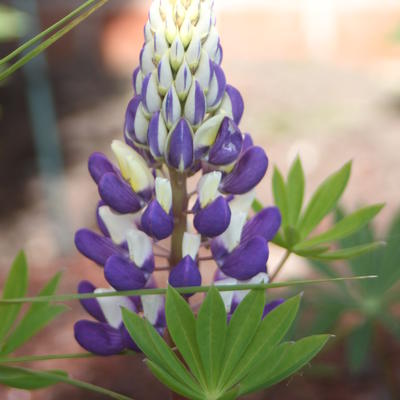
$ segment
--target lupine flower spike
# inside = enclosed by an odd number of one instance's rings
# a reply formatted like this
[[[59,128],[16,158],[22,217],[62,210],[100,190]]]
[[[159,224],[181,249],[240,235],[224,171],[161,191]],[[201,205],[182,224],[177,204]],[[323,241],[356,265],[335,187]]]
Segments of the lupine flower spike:
[[[89,171],[98,188],[100,199],[96,210],[99,233],[84,228],[76,233],[75,242],[80,252],[103,268],[105,278],[110,285],[109,289],[97,289],[87,281],[79,284],[79,292],[85,293],[103,290],[125,290],[154,287],[156,269],[169,264],[169,284],[176,287],[201,285],[202,277],[199,269],[202,259],[199,255],[209,250],[218,268],[215,280],[220,284],[247,282],[268,282],[268,242],[272,240],[281,225],[281,215],[276,207],[267,208],[254,216],[250,215],[255,188],[267,172],[268,159],[263,149],[254,145],[250,135],[242,133],[240,124],[244,111],[244,103],[240,92],[228,83],[222,67],[223,52],[217,29],[212,0],[153,0],[144,30],[144,43],[139,59],[140,64],[133,73],[133,96],[127,107],[122,141],[115,140],[111,145],[114,162],[99,152],[89,158]],[[79,321],[75,327],[76,340],[88,351],[104,355],[116,354],[126,349],[138,350],[136,345],[130,340],[122,323],[120,305],[145,316],[162,334],[165,327],[163,296],[145,296],[140,298],[116,298],[82,301],[83,308],[97,321]],[[224,299],[228,312],[232,313],[243,298],[245,293],[224,293]],[[187,179],[194,176],[198,181],[195,202],[191,204],[187,191]],[[170,251],[162,259],[163,265],[155,266],[155,260],[162,240],[166,240],[163,247],[170,245]],[[266,307],[265,314],[278,305],[279,301]]]

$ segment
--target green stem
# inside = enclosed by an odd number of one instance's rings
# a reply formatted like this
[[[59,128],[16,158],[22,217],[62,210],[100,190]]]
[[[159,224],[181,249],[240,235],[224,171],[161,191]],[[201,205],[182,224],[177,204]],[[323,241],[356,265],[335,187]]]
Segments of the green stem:
[[[173,202],[174,228],[171,239],[170,266],[171,268],[179,263],[182,258],[182,247],[183,237],[187,227],[187,207],[188,203],[187,188],[187,179],[186,174],[177,171],[171,168],[169,171],[172,190]]]
[[[277,277],[277,276],[280,272],[289,258],[291,254],[292,253],[288,250],[287,250],[284,255],[283,257],[277,266],[274,273],[273,274],[270,279],[270,282],[273,282]]]
[[[88,0],[69,14],[42,32],[26,42],[4,58],[0,59],[0,66],[8,62],[23,52],[30,47],[37,43],[43,38],[57,29],[79,14],[98,0]]]
[[[90,353],[76,353],[74,354],[58,354],[46,355],[28,356],[22,357],[4,358],[0,358],[0,364],[18,363],[29,362],[41,361],[54,360],[80,359],[100,357]],[[129,355],[131,353],[125,352],[115,356]]]
[[[229,285],[219,286],[221,285],[194,287],[189,287],[175,288],[180,294],[197,293],[205,293],[209,291],[212,286],[221,292],[253,290],[261,290],[288,287],[302,286],[329,283],[333,282],[350,281],[372,279],[377,279],[376,275],[361,276],[329,279],[303,280],[262,284],[251,284]],[[30,297],[18,298],[0,299],[0,304],[40,303],[52,301],[59,302],[97,298],[125,296],[129,297],[134,296],[140,296],[160,294],[166,294],[168,288],[156,288],[152,289],[146,289],[126,291],[121,291],[101,293],[70,294],[49,296]]]
[[[61,29],[42,43],[35,48],[29,52],[18,61],[13,64],[8,68],[1,73],[0,74],[0,81],[4,80],[32,59],[52,45],[55,42],[74,28],[88,17],[95,11],[109,1],[107,0],[100,0],[99,2],[78,17],[71,21],[68,25]]]

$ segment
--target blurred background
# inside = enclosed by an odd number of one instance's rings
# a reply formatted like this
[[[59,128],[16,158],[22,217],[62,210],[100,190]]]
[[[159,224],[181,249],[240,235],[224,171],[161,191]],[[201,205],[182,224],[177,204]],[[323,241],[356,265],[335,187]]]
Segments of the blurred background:
[[[367,203],[386,202],[387,206],[374,222],[377,236],[382,238],[400,205],[400,2],[396,0],[216,0],[219,30],[224,50],[223,66],[229,82],[241,90],[246,106],[241,128],[253,135],[255,142],[266,149],[271,162],[286,173],[297,153],[302,157],[307,179],[307,196],[311,194],[321,180],[350,159],[354,160],[352,178],[344,197],[344,208],[351,210]],[[73,292],[81,279],[102,283],[101,272],[77,253],[73,245],[73,232],[83,226],[94,227],[94,211],[98,196],[87,171],[86,161],[91,152],[100,151],[110,155],[110,141],[122,138],[125,108],[132,94],[131,74],[137,63],[150,0],[112,0],[35,60],[0,85],[0,284],[19,248],[26,249],[31,271],[32,293],[57,270],[64,269],[61,292]],[[323,356],[324,363],[337,366],[294,378],[270,392],[252,397],[275,399],[400,399],[400,344],[390,337],[388,348],[381,355],[392,360],[390,383],[382,369],[367,368],[359,373],[351,373],[340,345]],[[43,366],[69,369],[77,377],[133,395],[135,399],[166,398],[165,390],[152,379],[138,357],[90,361],[46,362]],[[0,57],[5,56],[21,43],[61,18],[82,2],[75,0],[2,0],[0,4]],[[24,348],[24,355],[80,351],[72,336],[72,323],[84,314],[74,302],[71,310]],[[7,400],[101,398],[61,385],[49,390],[32,393],[0,388],[0,397]],[[307,262],[292,257],[282,278],[312,276]],[[257,191],[264,204],[272,203],[271,186],[271,170]],[[280,255],[278,251],[272,253],[272,265]]]

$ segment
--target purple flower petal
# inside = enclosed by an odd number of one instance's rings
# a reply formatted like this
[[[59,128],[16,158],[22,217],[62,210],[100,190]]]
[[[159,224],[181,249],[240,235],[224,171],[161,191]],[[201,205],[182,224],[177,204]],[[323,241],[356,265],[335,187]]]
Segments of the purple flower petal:
[[[211,241],[211,251],[214,259],[220,267],[223,263],[224,259],[229,255],[228,251],[225,247],[221,240],[218,239],[220,238],[217,238]]]
[[[254,188],[263,178],[268,168],[268,159],[264,151],[261,147],[254,146],[245,151],[241,156],[232,172],[224,177],[222,183],[222,190],[227,193],[234,194],[243,194],[248,192]]]
[[[107,261],[105,265],[104,272],[106,280],[110,283],[111,286],[118,290],[124,291],[125,290],[133,290],[140,289],[144,287],[146,283],[146,278],[144,272],[128,259],[119,255],[115,255],[110,257]]]
[[[193,138],[191,130],[189,125],[187,121],[182,118],[178,123],[174,129],[170,132],[167,141],[168,141],[167,150],[167,161],[170,166],[181,171],[186,170],[192,166],[194,159]]]
[[[199,271],[198,267],[195,261],[188,255],[181,260],[177,266],[173,268],[169,276],[169,283],[174,287],[192,287],[201,285],[201,275]]]
[[[167,214],[157,200],[153,200],[148,206],[144,212],[141,219],[141,224],[142,230],[150,236],[159,240],[163,240],[171,235],[174,227],[174,223],[173,218],[170,214]]]
[[[100,208],[107,205],[103,200],[100,200],[97,205],[96,214],[96,218],[97,224],[104,236],[109,237],[110,237],[110,234],[100,215],[100,211],[99,213]]]
[[[75,235],[75,244],[78,250],[84,255],[98,264],[104,266],[106,262],[109,257],[115,254],[121,254],[122,249],[113,243],[109,238],[101,236],[87,229],[82,229],[77,231]]]
[[[89,314],[100,322],[106,322],[104,314],[96,298],[91,299],[81,299],[80,302],[83,307]],[[88,281],[81,281],[78,286],[78,293],[81,294],[93,293],[96,289],[95,286]]]
[[[111,172],[115,173],[116,171],[115,167],[111,163],[104,154],[98,152],[94,152],[90,157],[88,162],[88,166],[89,172],[94,181],[98,184],[104,174]]]
[[[252,138],[250,134],[246,133],[244,136],[242,148],[242,152],[244,152],[249,149],[249,148],[254,146],[254,144]]]
[[[142,203],[140,198],[133,190],[130,185],[117,175],[114,173],[105,173],[99,183],[99,193],[104,202],[116,211],[123,214],[130,213],[137,213],[142,207]]]
[[[195,80],[192,85],[185,103],[184,114],[187,119],[192,126],[196,126],[200,124],[203,120],[206,112],[206,99],[202,88],[199,82]]]
[[[247,242],[236,247],[230,255],[226,257],[221,268],[224,274],[239,280],[246,280],[250,279],[261,272],[266,272],[266,265],[269,254],[267,243],[264,238],[260,236],[257,236],[252,238]]]
[[[223,121],[219,130],[219,132],[215,142],[210,151],[208,156],[208,160],[211,164],[218,165],[226,165],[230,164],[235,161],[238,157],[242,149],[243,138],[241,133],[237,125],[230,118],[226,117]]]
[[[161,112],[156,112],[153,116],[150,121],[148,130],[148,134],[147,138],[150,149],[152,156],[159,158],[163,157],[164,153],[164,148],[167,131],[165,124],[161,115]]]
[[[226,200],[223,196],[219,196],[219,197],[203,209],[196,214],[194,218],[194,225],[198,232],[203,235],[211,238],[219,235],[226,231],[230,223],[231,217],[231,213],[228,202]]]
[[[277,299],[273,301],[268,303],[265,305],[262,318],[263,318],[277,307],[285,302],[285,299]]]
[[[241,239],[242,242],[248,241],[252,237],[256,236],[260,236],[264,237],[266,241],[270,241],[274,238],[280,227],[281,223],[281,213],[277,207],[267,207],[269,208],[264,208],[261,212],[257,213],[252,219],[247,222],[243,229]]]
[[[113,328],[109,325],[105,323],[96,322],[85,320],[80,320],[74,326],[74,330],[75,338],[82,347],[91,353],[103,356],[109,356],[121,353],[124,349],[124,345],[121,333],[118,329]]]
[[[233,119],[238,126],[242,118],[244,110],[244,102],[242,97],[240,93],[237,89],[230,85],[226,85],[226,92],[228,95],[230,99],[232,111]]]
[[[219,105],[225,93],[226,83],[226,78],[224,72],[220,66],[214,63],[214,73],[211,84],[212,92],[207,93],[207,103],[209,110]]]

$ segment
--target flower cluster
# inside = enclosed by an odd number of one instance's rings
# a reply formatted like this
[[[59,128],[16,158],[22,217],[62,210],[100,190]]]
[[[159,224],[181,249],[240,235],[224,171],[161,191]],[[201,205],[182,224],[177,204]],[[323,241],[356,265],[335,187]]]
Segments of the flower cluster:
[[[220,284],[267,281],[268,242],[274,237],[281,224],[281,217],[277,208],[271,206],[249,219],[255,188],[267,171],[268,159],[263,149],[254,145],[249,134],[243,134],[239,127],[244,109],[243,99],[238,90],[229,84],[221,67],[222,49],[216,27],[212,0],[153,0],[144,32],[145,41],[140,56],[140,65],[133,73],[134,95],[127,108],[124,129],[124,141],[114,141],[111,146],[117,163],[113,163],[100,153],[93,154],[89,160],[89,171],[98,188],[100,199],[97,209],[97,220],[101,234],[85,229],[76,232],[75,243],[80,252],[104,268],[104,275],[113,290],[129,290],[151,287],[155,271],[155,248],[160,248],[159,241],[170,240],[169,265],[169,283],[176,287],[201,285],[199,249],[209,250],[218,267],[215,279]],[[161,331],[165,325],[163,314],[163,302],[158,295],[132,299],[116,297],[82,301],[83,306],[98,322],[80,321],[75,325],[75,335],[79,343],[89,351],[100,354],[115,354],[126,348],[135,349],[122,323],[120,305],[143,314]],[[228,309],[232,312],[243,296],[229,292],[224,298]],[[186,179],[198,176],[197,189],[192,200],[186,189]],[[78,290],[85,293],[97,290],[89,282],[82,282]]]

